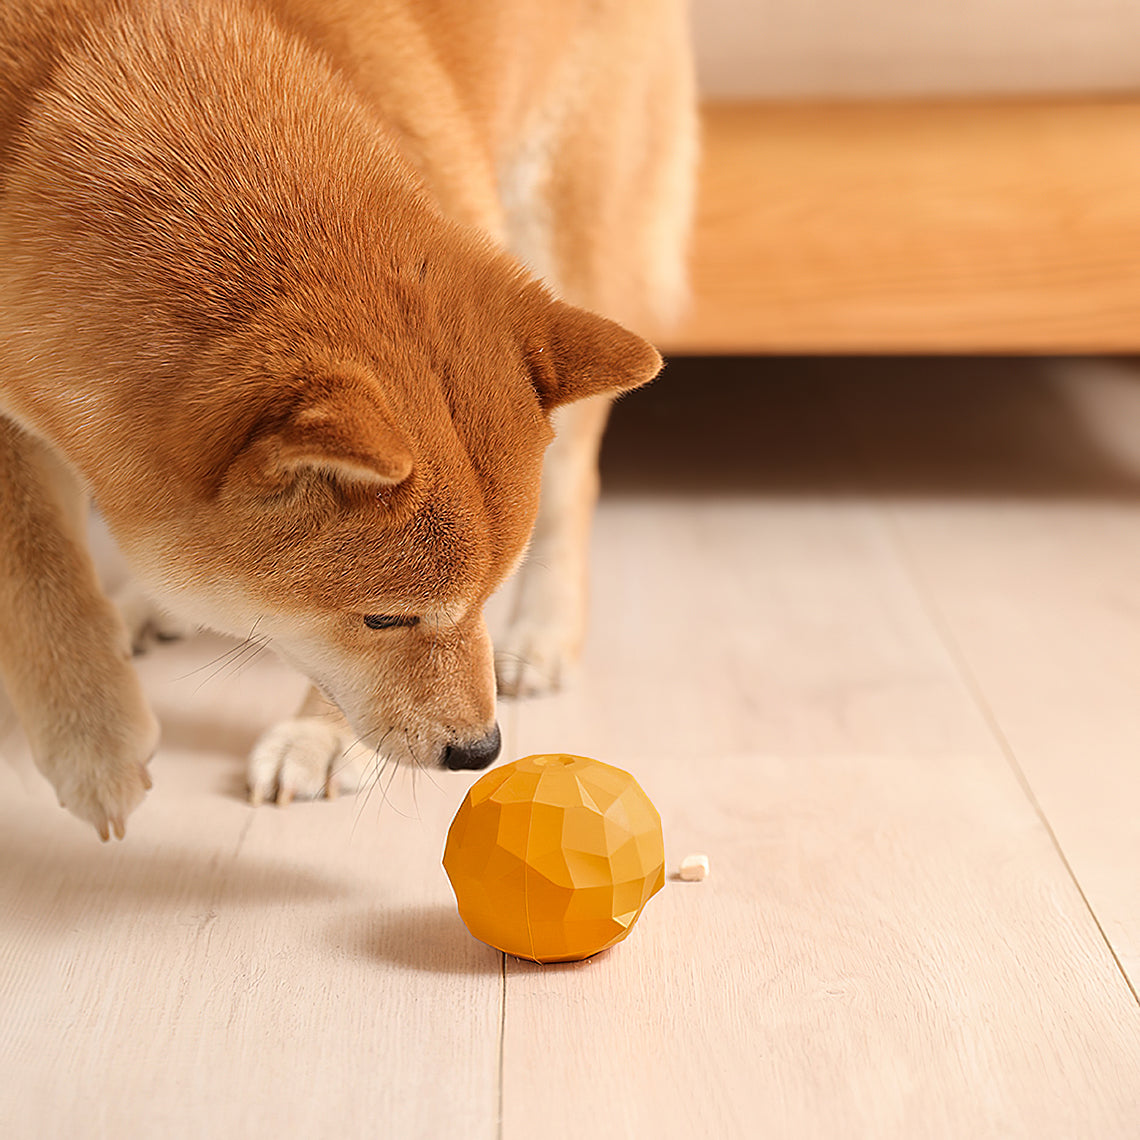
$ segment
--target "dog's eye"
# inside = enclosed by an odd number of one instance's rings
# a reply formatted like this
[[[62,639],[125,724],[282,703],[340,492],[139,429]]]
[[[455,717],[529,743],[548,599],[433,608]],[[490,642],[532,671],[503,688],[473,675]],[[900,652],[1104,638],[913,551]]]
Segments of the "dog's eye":
[[[419,622],[419,617],[402,615],[364,615],[364,623],[368,628],[377,630],[413,626]]]

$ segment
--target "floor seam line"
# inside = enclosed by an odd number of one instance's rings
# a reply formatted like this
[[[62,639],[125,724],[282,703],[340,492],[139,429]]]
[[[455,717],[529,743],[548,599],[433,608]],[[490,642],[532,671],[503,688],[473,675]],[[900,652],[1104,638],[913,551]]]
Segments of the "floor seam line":
[[[501,952],[501,963],[500,1012],[497,1069],[496,1140],[502,1140],[504,1123],[504,1068],[507,988],[507,971],[506,954]]]
[[[251,829],[254,818],[254,811],[251,810],[238,835],[237,840],[232,853],[231,858],[236,860]]]
[[[900,532],[893,507],[888,504],[882,506],[889,538],[919,603],[963,685],[1042,826],[1065,871],[1076,890],[1099,935],[1136,1005],[1140,1008],[1140,994],[1107,934],[1022,766],[1011,743],[957,640],[950,631],[944,615],[931,596]]]

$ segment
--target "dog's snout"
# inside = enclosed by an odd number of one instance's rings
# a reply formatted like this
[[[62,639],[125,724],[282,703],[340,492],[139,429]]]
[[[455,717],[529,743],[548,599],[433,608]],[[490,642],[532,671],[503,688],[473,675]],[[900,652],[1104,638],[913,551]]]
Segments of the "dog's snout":
[[[498,756],[501,746],[501,735],[499,727],[496,722],[489,734],[474,743],[448,745],[444,751],[442,761],[444,767],[451,770],[479,770],[488,767]]]

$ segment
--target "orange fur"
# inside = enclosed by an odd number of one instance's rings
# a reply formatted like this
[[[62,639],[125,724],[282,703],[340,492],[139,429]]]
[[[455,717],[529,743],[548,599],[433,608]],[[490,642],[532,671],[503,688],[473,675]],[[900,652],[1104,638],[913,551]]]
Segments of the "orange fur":
[[[658,4],[350,0],[5,0],[0,17],[0,475],[0,666],[41,766],[72,809],[107,835],[140,800],[155,733],[131,672],[123,667],[123,633],[97,589],[76,519],[83,494],[92,493],[137,575],[167,604],[202,624],[244,637],[253,628],[308,674],[377,748],[395,730],[409,743],[399,758],[427,763],[489,736],[494,720],[494,683],[482,605],[520,559],[538,510],[540,474],[554,408],[644,384],[661,366],[657,353],[639,337],[550,293],[647,325],[675,286],[643,253],[671,209],[683,231],[685,188],[651,176],[670,115],[589,191],[563,165],[600,163],[641,121],[628,113],[611,132],[579,106],[622,61]],[[534,215],[552,225],[544,287],[503,246],[528,244],[510,180],[542,167]],[[379,631],[364,627],[363,614],[415,615],[419,626]],[[615,86],[619,104],[651,96],[653,63],[643,61],[640,95]],[[577,255],[557,252],[564,240],[581,241]],[[611,59],[592,53],[609,33]],[[76,678],[102,677],[100,693]]]

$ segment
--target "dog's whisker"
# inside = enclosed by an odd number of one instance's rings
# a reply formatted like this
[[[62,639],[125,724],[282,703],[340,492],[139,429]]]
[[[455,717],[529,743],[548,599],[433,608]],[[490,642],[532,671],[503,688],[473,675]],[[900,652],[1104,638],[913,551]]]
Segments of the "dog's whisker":
[[[411,780],[413,803],[417,819],[423,819],[418,805],[417,784],[417,777],[421,771],[425,773],[429,781],[438,791],[442,791],[441,786],[433,779],[430,768],[414,749],[409,748],[413,762],[411,770]]]
[[[262,619],[260,614],[253,624],[248,635],[236,645],[212,660],[186,673],[175,679],[177,681],[185,680],[215,665],[222,669],[227,661],[243,651],[255,638],[256,630]],[[270,639],[267,637],[260,639],[263,646],[269,644]],[[207,680],[212,679],[212,675]]]
[[[238,672],[267,648],[269,644],[268,639],[259,639],[246,642],[239,653],[233,655],[219,668],[218,673],[227,679]]]
[[[338,757],[330,763],[329,772],[330,778],[338,775],[350,767],[353,761],[351,755],[354,749],[361,745],[366,737],[374,734],[377,729],[371,729],[363,735],[358,736],[350,743],[342,749]],[[356,790],[358,794],[364,786],[366,778],[371,768],[374,767],[379,754],[380,744],[374,749],[372,759],[366,764],[360,778]]]
[[[354,817],[350,835],[353,835],[364,811],[379,774],[382,770],[379,747],[377,747],[362,777],[363,791]],[[377,775],[373,776],[374,771]]]
[[[410,778],[414,811],[416,819],[422,821],[422,816],[418,804],[418,799],[416,781],[416,777],[420,766],[417,760],[412,765]]]
[[[217,666],[210,674],[201,680],[194,690],[196,694],[207,684],[217,679],[228,670],[232,671],[226,675],[231,676],[244,665],[249,662],[245,659],[251,648],[254,648],[254,657],[269,645],[269,639],[257,641],[248,638],[237,647],[214,662]]]
[[[263,653],[270,643],[266,640],[250,646],[253,651],[231,660],[226,670],[222,671],[225,679],[231,679],[239,675]]]
[[[374,735],[380,731],[380,724],[366,728],[362,734],[357,736],[342,752],[342,756],[346,756],[354,748],[363,743],[366,738]],[[385,736],[381,741],[380,745],[377,745],[377,750],[381,747]],[[325,715],[332,716],[336,714],[330,713]],[[390,727],[389,732],[395,730]]]
[[[218,656],[203,664],[175,678],[176,682],[184,681],[214,666],[225,662],[234,655],[240,652],[251,640],[252,634]]]
[[[412,782],[413,790],[413,797],[415,801],[415,777],[418,771],[422,771],[426,774],[428,779],[437,790],[442,791],[442,787],[434,779],[432,775],[432,770],[426,762],[420,758],[414,750],[408,747],[413,760]],[[418,815],[418,802],[416,805]]]
[[[388,738],[395,729],[393,725],[385,733],[374,750],[372,763],[370,769],[376,772],[375,778],[370,780],[364,794],[354,820],[353,831],[368,803],[375,788],[381,781],[384,770],[392,759],[391,755],[384,755],[381,761],[381,756],[383,747]]]
[[[400,769],[401,765],[397,763],[393,763],[387,784],[383,787],[383,799],[386,806],[393,810],[403,818],[407,819],[411,818],[399,809],[389,798],[389,793],[394,782],[397,773]]]
[[[415,777],[421,762],[415,750],[411,745],[407,730],[404,733],[407,750],[412,762],[410,779],[411,783],[413,803],[416,819],[422,819],[419,811]]]

